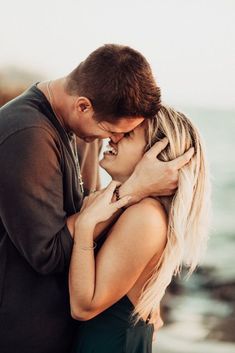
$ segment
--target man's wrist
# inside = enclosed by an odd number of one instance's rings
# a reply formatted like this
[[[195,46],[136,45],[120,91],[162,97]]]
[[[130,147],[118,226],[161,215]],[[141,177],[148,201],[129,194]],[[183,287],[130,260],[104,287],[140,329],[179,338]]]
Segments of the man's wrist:
[[[144,193],[143,193],[136,177],[134,176],[136,175],[132,175],[120,186],[119,191],[120,198],[124,197],[124,196],[128,195],[132,196],[129,206],[131,204],[133,204],[138,202],[145,197]]]

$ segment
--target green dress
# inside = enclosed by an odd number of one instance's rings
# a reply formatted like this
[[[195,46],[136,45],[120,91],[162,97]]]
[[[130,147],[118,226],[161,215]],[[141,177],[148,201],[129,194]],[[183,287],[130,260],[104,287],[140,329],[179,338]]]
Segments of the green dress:
[[[78,321],[77,325],[78,325],[75,337],[73,348],[71,353],[152,353],[152,340],[154,328],[154,325],[148,323],[149,319],[145,321],[141,319],[135,326],[132,314],[134,307],[128,296],[124,296],[119,301],[95,317],[87,321]],[[98,243],[99,249],[103,242],[103,241]]]
[[[78,322],[78,327],[73,348],[72,353],[152,353],[152,338],[154,329],[153,325],[141,320],[135,325],[133,324],[133,320],[131,316],[134,307],[127,296],[125,296],[116,303],[106,310],[90,320],[82,322]]]

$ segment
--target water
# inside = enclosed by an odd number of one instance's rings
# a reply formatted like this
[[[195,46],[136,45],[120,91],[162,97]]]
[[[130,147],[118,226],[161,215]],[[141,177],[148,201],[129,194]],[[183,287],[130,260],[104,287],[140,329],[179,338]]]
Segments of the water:
[[[213,215],[212,228],[207,252],[202,264],[201,271],[193,276],[186,282],[182,280],[178,281],[178,286],[181,290],[180,295],[168,295],[165,300],[169,310],[167,319],[168,323],[159,332],[154,351],[161,353],[218,353],[229,353],[235,352],[235,323],[234,315],[235,311],[235,268],[234,264],[235,248],[235,112],[187,108],[182,110],[195,122],[203,136],[210,165],[212,184],[212,195]],[[102,170],[102,182],[105,186],[110,179]]]
[[[230,259],[235,250],[234,246],[235,242],[235,156],[235,112],[216,111],[210,110],[188,109],[186,111],[199,128],[204,139],[205,144],[210,165],[212,184],[212,195],[213,217],[212,229],[210,242],[205,263],[210,264],[220,269],[225,266],[232,265]]]
[[[168,304],[171,308],[170,314],[172,323],[159,333],[159,339],[155,347],[155,351],[161,353],[211,353],[226,353],[235,352],[235,291],[235,268],[234,264],[235,246],[235,141],[235,112],[231,112],[195,109],[184,109],[199,128],[204,139],[211,170],[213,217],[211,234],[207,253],[203,261],[202,268],[205,273],[196,274],[187,282],[179,281],[183,291],[180,296],[172,298]]]

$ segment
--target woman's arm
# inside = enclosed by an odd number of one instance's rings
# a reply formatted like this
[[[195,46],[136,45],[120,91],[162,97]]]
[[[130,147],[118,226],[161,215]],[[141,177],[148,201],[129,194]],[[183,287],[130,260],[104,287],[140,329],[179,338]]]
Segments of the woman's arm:
[[[123,296],[128,293],[150,260],[157,254],[160,256],[164,248],[166,240],[166,221],[165,214],[161,206],[154,200],[148,199],[130,207],[123,213],[114,226],[110,234],[95,259],[93,250],[84,250],[93,246],[93,241],[94,223],[90,222],[88,217],[80,217],[75,228],[75,241],[71,260],[69,277],[70,297],[71,312],[73,317],[80,320],[87,320],[95,316],[119,300]]]

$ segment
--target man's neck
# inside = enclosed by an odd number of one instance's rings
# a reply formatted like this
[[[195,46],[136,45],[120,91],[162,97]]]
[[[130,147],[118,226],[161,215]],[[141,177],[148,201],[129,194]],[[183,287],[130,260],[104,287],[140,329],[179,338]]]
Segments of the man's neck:
[[[60,79],[42,82],[40,82],[37,86],[39,90],[41,90],[46,97],[51,106],[52,109],[56,117],[59,121],[60,123],[67,132],[68,128],[68,127],[66,123],[66,119],[63,117],[66,117],[66,113],[67,103],[66,93],[64,89],[65,78],[60,78]]]

